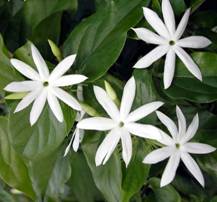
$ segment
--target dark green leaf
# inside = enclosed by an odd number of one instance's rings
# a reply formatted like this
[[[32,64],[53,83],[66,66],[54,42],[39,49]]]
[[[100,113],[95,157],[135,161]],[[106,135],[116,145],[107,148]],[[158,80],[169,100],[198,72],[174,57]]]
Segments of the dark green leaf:
[[[128,30],[132,27],[141,19],[142,15],[142,5],[146,5],[148,1],[140,0],[133,0],[135,1],[127,0],[120,0],[116,1],[112,1],[105,5],[105,7],[100,9],[96,13],[85,20],[73,30],[69,37],[66,41],[63,47],[64,55],[68,55],[73,53],[77,53],[77,57],[75,65],[76,71],[80,73],[84,74],[89,77],[89,80],[95,80],[105,74],[108,69],[112,66],[117,59],[120,54],[125,42]]]

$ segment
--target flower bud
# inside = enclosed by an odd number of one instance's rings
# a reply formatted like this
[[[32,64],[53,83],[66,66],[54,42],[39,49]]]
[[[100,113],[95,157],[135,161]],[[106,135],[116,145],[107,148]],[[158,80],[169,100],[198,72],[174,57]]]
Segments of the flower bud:
[[[93,108],[87,104],[85,103],[80,103],[81,106],[84,111],[89,115],[94,117],[95,116],[100,116],[98,112]]]
[[[50,47],[53,54],[57,59],[59,62],[62,60],[62,56],[61,52],[59,48],[52,40],[48,39],[48,42]]]

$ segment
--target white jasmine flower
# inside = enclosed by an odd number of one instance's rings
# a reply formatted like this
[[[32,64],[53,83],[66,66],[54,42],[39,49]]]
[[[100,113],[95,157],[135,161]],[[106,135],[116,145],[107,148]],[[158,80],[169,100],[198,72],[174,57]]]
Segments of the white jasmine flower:
[[[204,185],[204,179],[200,169],[196,162],[188,153],[197,154],[204,154],[212,152],[216,150],[216,148],[206,144],[191,142],[189,142],[195,135],[199,125],[199,121],[198,114],[195,115],[191,123],[187,129],[186,126],[186,120],[182,112],[178,106],[176,108],[176,112],[178,120],[178,129],[173,121],[168,117],[161,112],[157,111],[157,115],[161,122],[166,126],[172,137],[171,137],[162,131],[162,138],[159,142],[166,146],[156,150],[155,150],[146,156],[143,162],[149,164],[154,164],[164,160],[169,157],[169,160],[163,173],[161,180],[161,187],[166,185],[170,183],[174,179],[180,160],[182,160],[184,164],[189,171],[203,187]]]
[[[74,131],[70,141],[68,145],[65,150],[64,155],[65,156],[67,155],[70,150],[70,149],[72,145],[74,151],[77,152],[81,141],[82,141],[84,134],[84,130],[80,129],[76,127]],[[84,100],[83,97],[83,88],[80,84],[77,88],[77,96],[79,101],[83,101]],[[81,111],[77,112],[76,121],[78,122],[82,120],[86,113],[81,108]]]
[[[136,91],[136,84],[133,76],[125,85],[122,97],[121,105],[119,110],[116,105],[104,90],[98,86],[94,86],[94,92],[97,99],[100,104],[111,118],[101,117],[97,117],[87,118],[82,120],[78,123],[77,127],[81,129],[93,130],[104,131],[109,131],[105,138],[99,147],[96,153],[95,161],[97,166],[103,164],[105,164],[110,157],[118,143],[121,139],[122,147],[122,154],[126,167],[129,163],[132,155],[132,145],[131,134],[144,138],[157,139],[161,138],[159,130],[155,127],[151,125],[146,124],[136,123],[135,122],[145,117],[163,105],[163,103],[158,101],[143,105],[137,109],[130,113],[134,99]]]
[[[72,75],[63,75],[68,71],[72,65],[75,59],[76,55],[71,55],[62,60],[55,68],[50,74],[46,63],[39,52],[37,48],[32,44],[31,46],[32,56],[38,72],[27,64],[19,60],[15,59],[11,59],[11,64],[23,75],[32,80],[24,81],[12,82],[5,87],[5,90],[11,92],[29,92],[20,102],[16,107],[15,112],[18,112],[22,110],[27,107],[33,102],[33,105],[30,114],[30,121],[31,125],[35,124],[41,114],[47,100],[50,107],[57,120],[61,122],[63,121],[63,113],[60,106],[58,99],[61,100],[72,108],[76,110],[81,110],[80,103],[79,105],[78,101],[65,91],[61,89],[61,87],[68,86],[80,83],[87,79],[87,77],[82,75],[76,74]]]
[[[145,7],[143,8],[144,16],[147,21],[156,32],[155,33],[145,28],[137,28],[133,29],[136,33],[139,39],[140,39],[148,43],[159,45],[146,55],[139,60],[134,66],[136,68],[146,68],[166,54],[166,60],[164,66],[164,86],[166,90],[171,84],[174,76],[176,55],[177,55],[187,68],[197,79],[202,80],[202,76],[200,70],[197,65],[190,56],[183,48],[195,48],[195,49],[207,47],[211,44],[211,41],[205,37],[201,36],[192,36],[181,39],[187,25],[190,13],[190,9],[186,10],[177,28],[175,24],[175,18],[174,13],[169,0],[162,0],[162,11],[163,15],[164,23],[162,21],[156,13],[150,9]]]

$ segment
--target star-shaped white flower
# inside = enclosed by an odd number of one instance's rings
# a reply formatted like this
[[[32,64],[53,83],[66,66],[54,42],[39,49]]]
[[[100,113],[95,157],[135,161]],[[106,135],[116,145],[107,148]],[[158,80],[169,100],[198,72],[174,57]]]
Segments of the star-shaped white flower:
[[[207,47],[211,44],[211,41],[205,37],[201,36],[192,36],[181,39],[187,25],[190,13],[190,9],[186,10],[186,11],[179,24],[176,30],[174,13],[169,0],[162,0],[162,9],[163,17],[165,25],[156,13],[150,9],[145,7],[143,8],[144,16],[147,21],[156,32],[155,33],[145,28],[137,28],[133,29],[136,33],[139,39],[140,39],[148,43],[159,45],[146,55],[139,60],[134,66],[134,68],[146,68],[166,54],[166,58],[164,68],[164,88],[167,89],[171,84],[174,76],[176,55],[177,55],[187,68],[197,79],[202,80],[202,76],[200,70],[197,65],[190,56],[183,48],[195,48],[195,49]]]
[[[109,131],[105,138],[99,147],[96,153],[95,161],[97,166],[103,164],[105,164],[110,157],[117,145],[120,139],[122,144],[122,154],[126,167],[129,163],[132,155],[132,145],[131,134],[144,138],[157,139],[157,140],[161,138],[159,130],[155,127],[151,125],[146,124],[136,123],[135,122],[145,117],[156,110],[164,104],[159,101],[153,102],[142,106],[130,113],[131,108],[133,103],[136,91],[136,84],[133,76],[126,84],[123,91],[122,99],[120,107],[120,110],[103,89],[97,86],[94,86],[94,92],[97,99],[100,104],[111,118],[101,117],[97,117],[87,118],[82,120],[78,123],[77,127],[82,129],[104,131]]]
[[[175,124],[171,119],[161,112],[157,111],[157,115],[159,119],[167,128],[171,135],[171,137],[162,131],[162,137],[159,142],[166,146],[156,150],[155,150],[146,156],[143,162],[149,164],[154,164],[164,160],[169,157],[169,160],[163,173],[161,180],[161,187],[166,185],[170,183],[174,178],[181,159],[189,171],[197,180],[204,187],[204,179],[200,169],[196,162],[188,153],[197,154],[203,154],[210,153],[216,150],[216,148],[206,144],[191,142],[189,142],[194,136],[196,133],[199,125],[199,121],[198,114],[195,115],[191,123],[187,129],[186,126],[186,120],[182,112],[178,106],[176,108],[176,112],[178,120],[178,130]]]
[[[57,120],[61,122],[63,121],[63,113],[61,107],[57,98],[58,98],[75,110],[81,110],[80,105],[77,100],[60,87],[68,86],[80,83],[86,80],[88,78],[82,75],[76,74],[72,75],[62,75],[69,70],[73,63],[75,59],[76,55],[71,55],[67,57],[56,66],[54,70],[50,74],[47,65],[36,47],[32,44],[31,46],[32,56],[38,72],[27,64],[19,60],[15,59],[11,59],[12,65],[23,75],[32,80],[24,81],[12,82],[5,87],[5,90],[11,92],[28,92],[28,94],[20,101],[15,110],[15,113],[20,111],[27,107],[34,101],[30,114],[30,121],[31,125],[35,124],[41,114],[47,100],[50,107]]]

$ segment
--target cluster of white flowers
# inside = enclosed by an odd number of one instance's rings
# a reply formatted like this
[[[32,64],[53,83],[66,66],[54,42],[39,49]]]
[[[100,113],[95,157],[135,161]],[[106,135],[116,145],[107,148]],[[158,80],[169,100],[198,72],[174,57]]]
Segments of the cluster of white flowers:
[[[176,171],[181,159],[187,168],[202,186],[204,186],[204,180],[201,172],[197,164],[188,153],[199,154],[203,154],[215,151],[215,147],[200,143],[189,142],[196,133],[199,125],[199,119],[197,114],[188,128],[186,128],[186,121],[181,109],[177,106],[176,111],[178,122],[178,129],[172,120],[164,114],[156,110],[161,107],[164,103],[160,101],[152,102],[139,107],[131,112],[132,107],[136,93],[136,81],[132,76],[124,87],[120,108],[104,89],[98,86],[94,86],[94,93],[98,102],[102,106],[109,117],[98,117],[84,118],[85,114],[78,101],[61,87],[69,86],[81,83],[87,79],[87,76],[76,74],[64,75],[71,67],[77,55],[71,55],[62,60],[50,74],[47,64],[33,43],[31,46],[32,55],[37,71],[22,61],[15,59],[11,59],[11,63],[22,75],[31,80],[12,82],[5,87],[5,90],[11,92],[25,92],[27,93],[17,106],[14,112],[19,112],[33,103],[30,115],[30,121],[31,125],[35,124],[40,116],[47,101],[50,108],[59,122],[63,122],[64,118],[58,99],[62,100],[65,104],[78,111],[77,119],[78,123],[67,148],[64,155],[66,155],[73,144],[73,150],[77,151],[85,129],[86,130],[108,131],[108,133],[96,152],[95,161],[97,166],[106,163],[121,140],[122,148],[122,157],[127,167],[132,157],[132,142],[131,135],[152,139],[159,142],[165,146],[152,152],[146,156],[143,162],[149,164],[153,164],[170,157],[161,180],[161,186],[167,185],[174,179]],[[190,8],[186,11],[176,30],[175,26],[175,17],[171,6],[169,0],[162,0],[162,11],[165,25],[157,14],[148,8],[143,8],[144,14],[147,21],[159,35],[156,34],[144,28],[137,28],[133,29],[136,33],[138,37],[148,43],[158,44],[159,46],[142,58],[135,64],[135,68],[145,68],[166,54],[166,59],[164,69],[164,85],[166,89],[171,85],[175,70],[175,53],[179,57],[193,75],[202,81],[200,70],[183,48],[202,48],[207,46],[211,43],[207,38],[200,36],[193,36],[180,39],[186,27],[190,13]],[[171,135],[171,137],[160,129],[152,125],[148,124],[137,123],[137,122],[155,111],[159,119],[167,128]],[[82,102],[83,100],[81,93],[77,98]],[[82,91],[81,86],[78,88]]]

